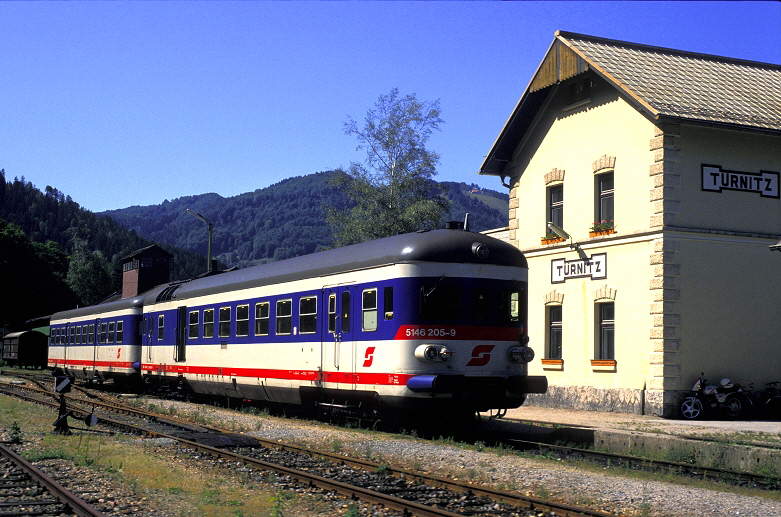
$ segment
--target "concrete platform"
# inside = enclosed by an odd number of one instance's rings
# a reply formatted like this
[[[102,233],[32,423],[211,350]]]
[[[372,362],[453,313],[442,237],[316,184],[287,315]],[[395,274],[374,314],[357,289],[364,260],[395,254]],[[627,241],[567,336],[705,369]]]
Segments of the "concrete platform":
[[[489,424],[502,429],[516,429],[534,439],[551,443],[589,446],[618,453],[685,462],[693,462],[700,465],[767,473],[769,469],[776,469],[781,476],[781,422],[764,420],[697,420],[665,419],[655,416],[619,413],[608,413],[547,408],[530,406],[508,411],[507,417],[527,421],[521,426],[500,420]],[[566,424],[568,427],[558,427],[554,424]]]

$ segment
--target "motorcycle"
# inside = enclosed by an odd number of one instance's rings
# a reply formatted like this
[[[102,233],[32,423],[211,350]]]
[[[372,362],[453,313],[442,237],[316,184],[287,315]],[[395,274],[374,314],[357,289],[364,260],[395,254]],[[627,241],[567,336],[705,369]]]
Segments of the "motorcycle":
[[[727,378],[722,379],[719,385],[706,385],[707,379],[701,376],[694,383],[691,390],[694,394],[686,397],[681,404],[680,410],[683,417],[689,419],[698,419],[710,416],[721,410],[731,419],[736,419],[753,405],[744,392],[742,386],[733,383]]]
[[[774,420],[781,419],[781,389],[778,388],[779,381],[767,382],[764,390],[755,390],[748,392],[753,401],[753,404],[757,411],[758,416]]]

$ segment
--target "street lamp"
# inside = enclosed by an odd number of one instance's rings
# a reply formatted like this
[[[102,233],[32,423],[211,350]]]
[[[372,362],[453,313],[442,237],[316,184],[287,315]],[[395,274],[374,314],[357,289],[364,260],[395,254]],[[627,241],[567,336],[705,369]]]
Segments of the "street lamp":
[[[213,224],[207,219],[202,215],[191,210],[187,208],[187,212],[195,217],[200,220],[207,224],[208,228],[208,235],[207,258],[207,272],[210,273],[212,272],[212,236]]]
[[[569,244],[570,248],[575,250],[578,254],[581,259],[586,260],[590,259],[582,249],[579,243],[573,241],[572,236],[562,229],[562,228],[551,222],[548,222],[547,225],[548,229],[558,236],[565,240],[570,240]]]

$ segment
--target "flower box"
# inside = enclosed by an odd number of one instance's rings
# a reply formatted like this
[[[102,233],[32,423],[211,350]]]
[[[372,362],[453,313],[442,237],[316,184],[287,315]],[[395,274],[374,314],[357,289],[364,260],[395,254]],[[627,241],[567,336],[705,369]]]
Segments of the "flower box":
[[[545,237],[541,238],[541,244],[544,245],[554,244],[564,242],[564,239],[560,237]]]
[[[613,228],[608,229],[595,231],[590,231],[589,234],[590,237],[594,237],[608,235],[616,233],[614,228]]]
[[[541,359],[541,363],[544,370],[563,370],[563,359]]]
[[[617,367],[617,360],[591,360],[590,363],[591,363],[592,371],[615,372]]]

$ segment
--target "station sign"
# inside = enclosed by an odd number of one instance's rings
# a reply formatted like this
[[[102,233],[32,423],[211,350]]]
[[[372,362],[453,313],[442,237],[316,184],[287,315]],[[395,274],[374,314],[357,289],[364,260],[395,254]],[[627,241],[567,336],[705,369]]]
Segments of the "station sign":
[[[720,193],[724,190],[731,190],[758,193],[763,197],[779,198],[779,172],[760,171],[759,173],[742,172],[725,170],[720,166],[702,164],[702,190]]]
[[[567,279],[589,277],[592,279],[603,279],[607,277],[607,253],[595,254],[586,259],[571,260],[559,259],[555,259],[551,261],[551,283],[564,283]]]

